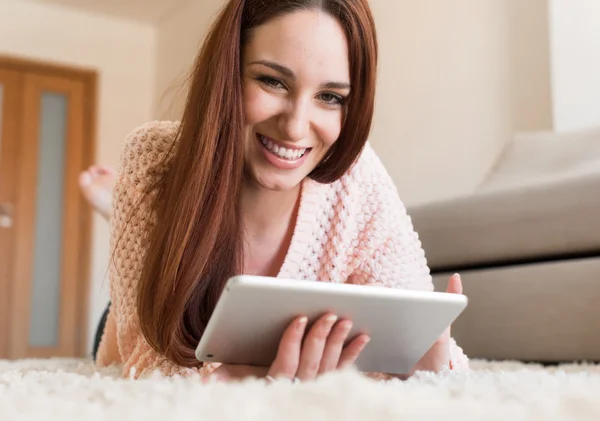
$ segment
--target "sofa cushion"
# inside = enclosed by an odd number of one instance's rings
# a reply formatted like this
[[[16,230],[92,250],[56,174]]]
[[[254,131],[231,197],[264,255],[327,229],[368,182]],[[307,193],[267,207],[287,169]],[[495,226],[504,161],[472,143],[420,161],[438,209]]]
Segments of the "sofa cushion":
[[[574,175],[557,180],[544,180],[527,186],[484,191],[465,197],[408,208],[415,228],[419,235],[432,271],[459,269],[467,267],[492,265],[569,256],[587,255],[600,250],[600,168],[584,176]]]
[[[478,187],[477,191],[492,191],[530,186],[540,183],[557,181],[562,179],[583,176],[600,171],[600,126],[566,132],[541,132],[519,133],[508,143],[488,174]]]

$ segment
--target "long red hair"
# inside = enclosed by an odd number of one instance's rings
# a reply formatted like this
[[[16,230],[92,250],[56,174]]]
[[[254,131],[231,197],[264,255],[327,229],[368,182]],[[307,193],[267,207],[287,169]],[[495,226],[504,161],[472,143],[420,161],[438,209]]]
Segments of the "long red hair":
[[[336,18],[347,35],[352,90],[340,136],[319,165],[309,176],[317,182],[328,183],[338,180],[353,164],[362,150],[370,131],[374,106],[377,53],[377,43],[373,19],[366,0],[230,0],[215,21],[196,60],[186,104],[177,136],[177,145],[168,171],[157,186],[153,207],[158,221],[150,231],[137,294],[137,310],[142,331],[149,344],[176,364],[189,367],[198,365],[194,351],[212,313],[227,279],[242,271],[242,230],[240,214],[240,193],[244,175],[243,160],[243,111],[241,71],[241,50],[254,28],[293,11],[317,9]]]

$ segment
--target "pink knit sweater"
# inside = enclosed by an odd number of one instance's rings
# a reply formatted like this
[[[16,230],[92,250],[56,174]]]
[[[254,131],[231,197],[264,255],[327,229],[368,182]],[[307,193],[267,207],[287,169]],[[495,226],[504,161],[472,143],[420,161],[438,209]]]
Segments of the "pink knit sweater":
[[[421,244],[391,179],[368,143],[358,161],[344,177],[335,183],[324,185],[307,179],[302,186],[299,213],[290,246],[278,276],[284,278],[356,283],[381,282],[390,287],[410,289],[433,290],[432,281]],[[178,122],[153,122],[138,128],[128,137],[121,159],[121,170],[114,197],[114,212],[112,220],[111,246],[114,256],[109,272],[112,305],[98,354],[98,364],[123,363],[125,376],[145,375],[157,369],[165,375],[208,374],[216,365],[202,365],[194,369],[176,366],[149,346],[141,332],[136,312],[136,287],[141,270],[145,244],[144,222],[156,223],[146,200],[141,203],[135,219],[126,224],[126,218],[141,193],[168,169],[169,161],[163,167],[160,163],[174,141]],[[451,363],[454,368],[468,367],[468,360],[460,348],[451,339]],[[120,237],[120,242],[115,250],[115,239]]]

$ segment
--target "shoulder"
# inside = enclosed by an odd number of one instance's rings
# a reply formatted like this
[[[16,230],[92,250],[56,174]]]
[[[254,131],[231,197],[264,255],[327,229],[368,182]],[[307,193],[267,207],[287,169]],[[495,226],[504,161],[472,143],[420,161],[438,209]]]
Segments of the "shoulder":
[[[122,182],[129,183],[142,188],[151,185],[155,178],[163,174],[168,167],[171,158],[175,149],[180,123],[171,121],[154,121],[143,124],[132,131],[126,138],[120,161],[120,177]]]
[[[359,172],[365,174],[388,176],[388,174],[379,156],[373,147],[371,142],[367,141],[361,153],[353,166],[349,170],[348,174]]]
[[[371,145],[367,144],[357,161],[344,177],[340,180],[341,186],[337,189],[342,206],[346,211],[344,215],[354,221],[356,232],[362,248],[380,247],[392,238],[396,238],[397,241],[406,241],[413,236],[413,230],[412,220],[393,180],[376,152]]]
[[[374,214],[384,210],[381,208],[395,208],[396,211],[404,211],[404,206],[400,198],[395,184],[380,158],[372,146],[368,141],[355,163],[343,177],[340,181],[347,191],[352,193],[348,199],[358,202],[361,206],[363,211],[369,214]]]

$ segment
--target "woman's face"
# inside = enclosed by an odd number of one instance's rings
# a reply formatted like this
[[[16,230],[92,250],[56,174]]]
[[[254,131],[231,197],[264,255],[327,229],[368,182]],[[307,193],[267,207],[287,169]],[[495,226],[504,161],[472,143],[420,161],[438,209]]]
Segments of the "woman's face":
[[[346,108],[345,104],[350,92],[350,81],[347,43],[343,30],[337,21],[328,15],[317,11],[300,11],[285,15],[254,29],[243,51],[243,101],[245,120],[245,166],[253,181],[258,187],[279,191],[294,189],[315,168],[339,136]]]

